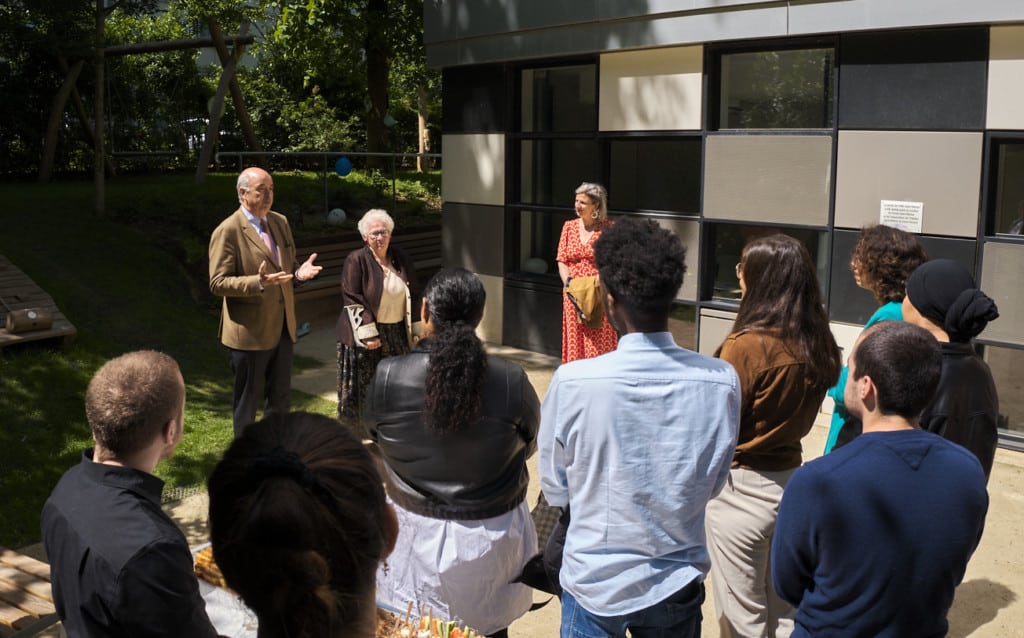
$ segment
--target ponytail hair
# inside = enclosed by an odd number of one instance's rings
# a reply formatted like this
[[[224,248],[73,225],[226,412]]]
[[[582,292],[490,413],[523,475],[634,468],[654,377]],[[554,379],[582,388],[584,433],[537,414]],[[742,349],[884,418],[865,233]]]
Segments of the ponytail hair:
[[[214,557],[227,583],[258,616],[261,636],[272,638],[316,638],[346,635],[374,635],[376,569],[389,550],[388,515],[382,481],[372,457],[355,436],[327,416],[299,412],[272,416],[249,426],[233,441],[208,480],[210,532]]]
[[[463,430],[479,417],[484,377],[487,369],[487,357],[482,343],[474,332],[482,317],[486,295],[482,284],[477,276],[462,268],[446,268],[437,273],[428,283],[424,292],[433,332],[430,338],[431,345],[425,391],[425,418],[431,428],[443,432],[455,432]]]

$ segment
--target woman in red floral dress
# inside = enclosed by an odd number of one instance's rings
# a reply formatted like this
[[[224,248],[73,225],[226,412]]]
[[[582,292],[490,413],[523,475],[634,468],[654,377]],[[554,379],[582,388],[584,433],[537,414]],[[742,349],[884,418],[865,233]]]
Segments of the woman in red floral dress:
[[[575,310],[566,293],[570,278],[598,275],[593,252],[593,243],[612,222],[607,219],[607,195],[604,187],[594,183],[583,183],[576,190],[575,209],[578,219],[567,221],[563,227],[557,253],[558,271],[563,284],[562,363],[592,357],[615,350],[619,337],[604,317],[599,328],[591,328],[578,322]]]

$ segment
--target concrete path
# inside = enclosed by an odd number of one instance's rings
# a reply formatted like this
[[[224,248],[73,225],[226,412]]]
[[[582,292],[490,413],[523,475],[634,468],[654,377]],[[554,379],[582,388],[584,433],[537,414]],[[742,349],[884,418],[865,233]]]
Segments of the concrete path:
[[[1009,638],[1024,633],[1024,521],[1024,454],[999,450],[989,483],[990,505],[986,530],[980,546],[972,559],[950,614],[950,637]],[[334,316],[326,315],[312,320],[312,332],[298,341],[295,354],[317,360],[317,364],[294,375],[293,384],[297,390],[336,401],[336,354],[333,328]],[[182,527],[193,546],[208,540],[206,494],[201,492],[168,508],[171,515]],[[559,636],[560,604],[555,600],[542,609],[528,614],[511,625],[510,634],[513,638],[543,638]],[[490,351],[521,363],[539,395],[543,397],[558,362],[556,358],[504,347],[490,347]],[[823,447],[827,431],[827,419],[822,417],[805,440],[805,460],[817,457]],[[720,634],[714,619],[714,608],[709,585],[704,609],[703,636],[717,638]],[[539,492],[535,456],[531,461],[531,480],[527,499],[533,505]],[[548,596],[537,592],[535,601],[547,600]],[[59,634],[54,630],[42,635],[56,638]]]
[[[989,485],[990,507],[984,537],[970,564],[950,614],[950,637],[1006,638],[1024,635],[1024,565],[1024,454],[999,449]],[[323,368],[311,369],[295,376],[295,388],[336,401],[336,360],[332,316],[313,321],[313,333],[299,340],[296,353],[323,361]],[[490,351],[516,361],[524,367],[539,396],[543,397],[558,362],[557,358],[500,346],[490,347]],[[529,613],[511,626],[510,635],[516,638],[536,638],[558,636],[560,606],[556,600],[542,609]],[[806,461],[819,456],[827,435],[828,418],[822,415],[804,442]],[[712,638],[720,636],[709,586],[704,610],[703,635]],[[527,501],[535,504],[539,491],[535,456],[531,461],[531,480]],[[544,601],[548,596],[537,592],[535,600]]]

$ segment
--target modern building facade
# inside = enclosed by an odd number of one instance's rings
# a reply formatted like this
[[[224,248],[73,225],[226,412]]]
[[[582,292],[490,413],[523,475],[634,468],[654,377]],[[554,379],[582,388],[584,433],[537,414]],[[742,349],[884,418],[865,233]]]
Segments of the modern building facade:
[[[592,2],[432,0],[425,4],[427,63],[443,70],[444,262],[477,271],[487,286],[489,302],[482,330],[487,340],[554,354],[559,352],[561,305],[555,255],[561,224],[571,217],[575,186],[586,180],[607,185],[611,214],[650,217],[678,233],[688,247],[688,270],[671,326],[682,346],[712,353],[729,329],[739,301],[734,266],[748,237],[778,229],[803,241],[816,260],[834,332],[846,352],[877,304],[870,294],[855,287],[848,258],[860,227],[883,220],[915,230],[931,256],[955,258],[969,268],[1002,312],[977,341],[995,375],[1004,413],[1003,445],[1024,448],[1024,94],[1024,4],[1018,0],[934,1],[892,0],[596,0]]]

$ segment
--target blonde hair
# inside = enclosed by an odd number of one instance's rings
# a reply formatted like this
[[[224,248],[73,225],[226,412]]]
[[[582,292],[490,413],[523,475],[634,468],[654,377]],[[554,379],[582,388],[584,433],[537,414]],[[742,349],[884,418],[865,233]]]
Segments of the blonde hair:
[[[607,218],[607,193],[605,188],[601,184],[584,182],[576,189],[575,193],[586,195],[595,206],[594,217],[597,220],[603,220]]]
[[[395,224],[391,216],[384,209],[370,209],[363,215],[357,224],[357,227],[363,239],[367,239],[370,225],[375,222],[384,222],[389,233],[393,232]]]

